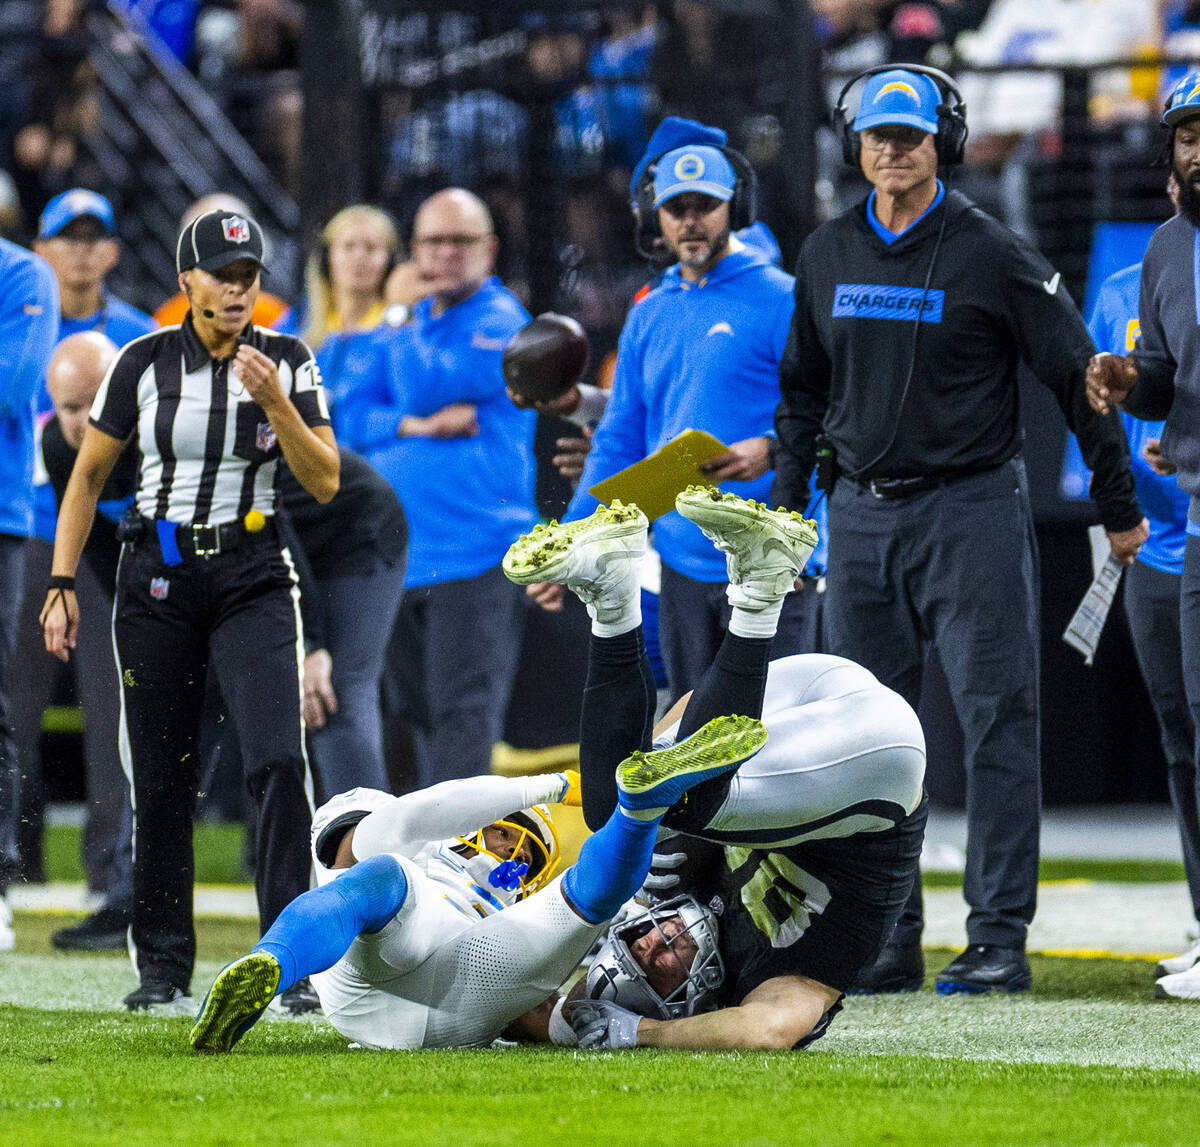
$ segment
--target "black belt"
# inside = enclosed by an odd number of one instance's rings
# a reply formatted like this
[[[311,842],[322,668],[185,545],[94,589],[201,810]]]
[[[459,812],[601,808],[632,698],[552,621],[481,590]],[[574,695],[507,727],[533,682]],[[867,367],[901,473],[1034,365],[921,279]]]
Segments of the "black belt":
[[[948,472],[940,474],[900,478],[851,479],[856,484],[876,498],[882,500],[898,500],[986,473],[1000,467],[988,467],[983,469]]]
[[[173,538],[180,557],[207,559],[236,550],[251,536],[261,534],[274,537],[274,517],[259,518],[263,523],[259,530],[248,531],[243,520],[214,524],[175,524]],[[163,539],[160,532],[167,524],[154,519],[138,518],[140,536],[155,538],[170,565],[172,556],[169,552],[169,542]],[[123,540],[137,540],[126,536]]]

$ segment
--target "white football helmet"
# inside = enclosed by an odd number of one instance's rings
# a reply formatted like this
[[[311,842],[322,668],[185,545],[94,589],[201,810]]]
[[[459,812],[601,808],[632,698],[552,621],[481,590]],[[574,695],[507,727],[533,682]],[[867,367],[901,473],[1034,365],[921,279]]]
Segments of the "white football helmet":
[[[717,921],[715,914],[691,895],[681,895],[644,909],[612,926],[588,969],[586,980],[586,998],[610,1001],[642,1016],[665,1019],[686,1017],[715,1005],[717,994],[725,980],[725,968],[718,949]],[[689,935],[697,948],[685,981],[664,998],[652,987],[629,945],[652,929],[658,929],[666,945],[677,943],[680,936]],[[676,915],[681,919],[684,928],[671,939],[662,933],[662,924]]]
[[[544,805],[537,805],[513,813],[479,829],[471,835],[456,838],[454,849],[462,858],[462,862],[480,885],[499,898],[510,903],[530,895],[546,885],[554,875],[561,861],[559,838],[548,808]],[[532,858],[526,870],[524,865],[506,859],[487,847],[483,832],[492,824],[503,826],[518,834],[513,850],[514,854],[527,841]]]

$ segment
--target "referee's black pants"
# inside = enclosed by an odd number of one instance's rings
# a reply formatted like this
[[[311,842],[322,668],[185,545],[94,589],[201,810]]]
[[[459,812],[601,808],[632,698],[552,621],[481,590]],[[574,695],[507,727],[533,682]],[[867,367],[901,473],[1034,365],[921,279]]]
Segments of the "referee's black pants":
[[[114,614],[114,634],[122,687],[122,759],[130,776],[135,814],[132,938],[140,979],[165,981],[187,990],[194,964],[192,823],[200,770],[197,752],[207,666],[211,660],[241,745],[247,788],[257,807],[256,885],[261,930],[265,931],[290,900],[308,888],[312,786],[301,735],[302,651],[296,581],[271,523],[260,534],[244,534],[237,549],[206,558],[185,555],[181,565],[166,566],[154,534],[122,549]]]

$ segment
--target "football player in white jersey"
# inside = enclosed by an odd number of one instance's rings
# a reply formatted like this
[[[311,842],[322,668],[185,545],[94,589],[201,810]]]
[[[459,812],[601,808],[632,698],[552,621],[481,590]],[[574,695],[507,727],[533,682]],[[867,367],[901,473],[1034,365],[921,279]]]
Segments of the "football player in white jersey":
[[[667,846],[685,895],[614,925],[585,979],[553,1016],[552,1038],[589,1047],[659,1046],[717,1048],[805,1046],[824,1033],[859,972],[887,940],[912,886],[924,831],[924,737],[912,707],[860,666],[838,657],[813,654],[768,661],[780,608],[816,541],[812,522],[705,486],[680,494],[675,507],[727,554],[729,618],[726,636],[704,680],[661,724],[658,745],[688,736],[719,712],[761,717],[771,736],[765,749],[746,764],[689,790],[663,821],[687,846]],[[514,545],[502,565],[514,582],[565,584],[587,603],[593,620],[580,740],[583,808],[589,825],[602,823],[617,797],[611,766],[633,747],[650,748],[654,694],[641,636],[638,585],[628,574],[645,548],[646,520],[639,512],[615,504],[582,521],[540,528]],[[655,871],[661,887],[671,873]]]
[[[578,803],[578,775],[567,772],[519,779],[487,776],[450,781],[401,797],[362,788],[337,796],[317,811],[313,823],[313,851],[319,886],[293,900],[250,953],[220,971],[202,1005],[190,1037],[196,1051],[227,1051],[251,1028],[275,996],[309,975],[330,1023],[351,1040],[375,1048],[486,1046],[522,1016],[516,1037],[547,1039],[551,995],[646,877],[660,817],[688,788],[732,769],[760,749],[766,737],[758,721],[729,717],[711,722],[693,738],[662,753],[636,753],[621,765],[619,809],[583,844],[578,862],[557,878],[558,843],[545,802]]]

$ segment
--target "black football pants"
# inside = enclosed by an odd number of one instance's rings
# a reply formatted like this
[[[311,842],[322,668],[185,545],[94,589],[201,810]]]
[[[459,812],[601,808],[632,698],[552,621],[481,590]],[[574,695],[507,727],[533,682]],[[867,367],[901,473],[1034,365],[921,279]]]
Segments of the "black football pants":
[[[192,821],[199,776],[197,749],[207,667],[211,659],[241,746],[247,788],[257,807],[256,885],[261,930],[265,931],[289,901],[308,888],[312,783],[303,749],[300,706],[302,653],[294,576],[272,527],[257,535],[245,535],[238,549],[209,558],[185,558],[182,565],[165,566],[154,536],[124,547],[119,570],[114,630],[122,688],[122,758],[130,775],[135,815],[132,937],[141,980],[163,980],[186,990],[194,966]]]

